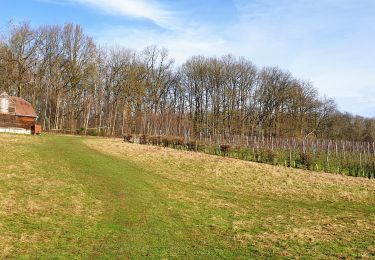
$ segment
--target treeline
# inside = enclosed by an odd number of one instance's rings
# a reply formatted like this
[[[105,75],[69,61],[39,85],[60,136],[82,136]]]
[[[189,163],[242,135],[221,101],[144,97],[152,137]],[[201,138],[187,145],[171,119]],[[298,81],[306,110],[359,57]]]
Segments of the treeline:
[[[31,27],[28,23],[10,23],[8,31],[0,42],[0,90],[6,91],[10,94],[22,97],[31,102],[37,110],[40,122],[45,130],[78,132],[91,134],[112,135],[122,135],[126,133],[207,138],[218,136],[252,136],[342,139],[371,142],[375,140],[375,121],[371,119],[340,113],[332,99],[321,98],[312,84],[294,77],[290,73],[275,67],[259,68],[246,58],[238,58],[228,55],[220,58],[199,56],[191,58],[178,67],[169,56],[166,50],[151,46],[140,52],[119,47],[105,47],[97,46],[92,38],[84,34],[81,27],[77,25]]]

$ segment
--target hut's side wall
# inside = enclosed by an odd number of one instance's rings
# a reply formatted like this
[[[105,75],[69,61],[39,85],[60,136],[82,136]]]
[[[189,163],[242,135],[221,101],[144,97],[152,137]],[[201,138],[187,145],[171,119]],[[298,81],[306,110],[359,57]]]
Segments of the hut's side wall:
[[[31,129],[32,126],[35,125],[36,121],[36,118],[31,117],[27,117],[17,116],[16,119],[16,123],[17,127],[21,128],[30,129]]]
[[[0,114],[0,127],[17,127],[16,118],[16,116],[15,115],[7,114]]]
[[[36,121],[36,119],[32,117],[25,117],[12,115],[6,114],[0,114],[0,127],[4,127],[6,128],[10,127],[17,128],[22,128],[30,130],[33,125],[35,125]]]

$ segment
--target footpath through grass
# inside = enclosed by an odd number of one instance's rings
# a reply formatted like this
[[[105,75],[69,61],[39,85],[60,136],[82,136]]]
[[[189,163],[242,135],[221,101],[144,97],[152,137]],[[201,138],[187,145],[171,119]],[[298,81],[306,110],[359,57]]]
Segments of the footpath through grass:
[[[59,136],[26,136],[0,135],[0,257],[41,258],[189,258],[211,258],[302,257],[335,258],[342,256],[375,258],[375,181],[300,171],[204,155],[153,147],[125,144],[118,140]]]

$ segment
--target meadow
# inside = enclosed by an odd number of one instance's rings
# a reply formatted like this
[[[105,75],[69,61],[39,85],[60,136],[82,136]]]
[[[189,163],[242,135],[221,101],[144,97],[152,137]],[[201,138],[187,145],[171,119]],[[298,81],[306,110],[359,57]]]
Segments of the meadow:
[[[125,143],[121,140],[91,137],[46,135],[40,136],[25,136],[0,134],[0,258],[43,259],[82,259],[93,258],[116,259],[168,258],[201,259],[233,258],[238,259],[261,258],[305,258],[336,259],[341,257],[354,258],[375,258],[375,180],[258,163],[230,158],[154,146]]]

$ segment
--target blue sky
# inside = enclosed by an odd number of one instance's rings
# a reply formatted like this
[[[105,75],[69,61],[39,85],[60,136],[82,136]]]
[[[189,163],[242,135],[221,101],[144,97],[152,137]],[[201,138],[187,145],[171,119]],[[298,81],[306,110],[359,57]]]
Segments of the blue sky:
[[[92,36],[99,44],[118,45],[139,50],[149,45],[156,44],[169,50],[178,65],[191,55],[221,56],[229,53],[251,59],[257,66],[278,66],[293,73],[296,77],[312,81],[322,96],[333,97],[341,110],[365,116],[375,117],[375,0],[369,0],[2,0],[0,12],[0,30],[4,32],[8,21],[12,19],[19,21],[29,21],[34,25],[76,23],[82,25],[86,33]]]

